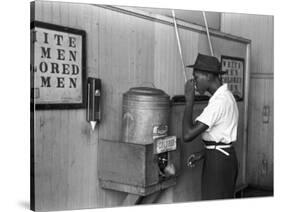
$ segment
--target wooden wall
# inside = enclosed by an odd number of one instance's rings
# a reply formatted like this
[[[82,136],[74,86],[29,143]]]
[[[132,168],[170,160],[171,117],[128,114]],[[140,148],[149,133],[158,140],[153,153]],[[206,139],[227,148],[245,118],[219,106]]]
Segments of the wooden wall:
[[[248,133],[249,131],[248,138],[249,142],[248,147],[248,160],[247,167],[248,182],[253,185],[256,186],[273,189],[273,120],[274,116],[273,99],[274,70],[273,65],[273,16],[239,14],[238,14],[222,14],[222,22],[221,26],[223,32],[229,33],[251,39],[251,60],[250,83],[249,110]],[[269,117],[262,116],[266,107],[269,107]]]
[[[180,56],[178,51],[177,42],[173,26],[168,25],[159,23],[155,25],[155,36],[154,77],[155,86],[166,91],[170,96],[181,94],[183,94],[184,86],[184,80],[181,62]],[[179,32],[182,46],[183,58],[185,64],[193,64],[196,58],[198,51],[198,45],[199,33],[192,31],[183,29],[179,29]],[[192,71],[187,71],[187,76],[188,78],[192,77]]]
[[[122,94],[132,86],[149,85],[153,82],[154,46],[154,31],[153,22],[89,5],[41,1],[35,1],[35,20],[81,29],[87,31],[87,76],[102,78],[103,101],[102,106],[102,122],[93,133],[86,119],[86,113],[85,109],[75,110],[66,110],[36,111],[35,116],[35,206],[36,210],[56,210],[82,208],[107,207],[120,205],[125,197],[124,193],[100,189],[97,177],[98,166],[97,147],[99,138],[104,139],[118,140],[120,135]]]
[[[98,180],[98,156],[97,147],[100,139],[120,140],[122,94],[131,87],[138,86],[154,86],[162,89],[170,95],[183,94],[184,83],[182,73],[173,26],[91,5],[42,1],[35,1],[35,20],[86,30],[87,52],[87,76],[102,78],[102,120],[93,133],[86,119],[86,109],[66,110],[36,111],[34,118],[35,122],[34,156],[35,166],[35,210],[56,210],[120,206],[127,194],[123,193],[101,189]],[[158,202],[174,202],[194,200],[200,199],[199,165],[196,169],[188,169],[183,166],[183,172],[176,187],[169,189],[159,198]],[[180,28],[180,34],[182,42],[185,64],[193,63],[198,52],[208,53],[207,39],[205,35],[198,32]],[[246,45],[236,42],[213,37],[214,41],[214,50],[217,56],[224,54],[232,56],[245,56]],[[175,133],[180,137],[182,112],[183,106],[172,109],[175,114],[171,121],[175,123],[172,127]],[[202,148],[200,141],[185,146],[182,151],[182,160],[185,161],[189,154]],[[196,105],[196,113],[200,113],[207,102]],[[239,103],[241,121],[243,124],[243,103]]]

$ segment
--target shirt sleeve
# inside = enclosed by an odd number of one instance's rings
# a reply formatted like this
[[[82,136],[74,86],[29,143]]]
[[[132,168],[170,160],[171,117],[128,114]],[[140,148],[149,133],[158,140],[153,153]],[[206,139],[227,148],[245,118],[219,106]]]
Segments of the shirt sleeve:
[[[223,108],[224,108],[221,101],[217,101],[213,103],[210,103],[205,107],[203,111],[195,120],[195,121],[199,121],[209,126],[209,128],[211,128],[219,121],[222,116],[223,112]]]

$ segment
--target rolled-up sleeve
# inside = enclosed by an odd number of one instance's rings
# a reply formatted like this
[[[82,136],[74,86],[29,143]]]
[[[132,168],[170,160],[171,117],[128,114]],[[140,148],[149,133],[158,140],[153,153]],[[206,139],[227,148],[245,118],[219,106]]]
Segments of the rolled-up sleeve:
[[[199,121],[209,126],[209,128],[211,128],[218,122],[221,117],[223,113],[223,109],[222,102],[220,101],[216,101],[212,103],[210,103],[208,104],[206,108],[205,107],[203,111],[195,120],[195,121]]]

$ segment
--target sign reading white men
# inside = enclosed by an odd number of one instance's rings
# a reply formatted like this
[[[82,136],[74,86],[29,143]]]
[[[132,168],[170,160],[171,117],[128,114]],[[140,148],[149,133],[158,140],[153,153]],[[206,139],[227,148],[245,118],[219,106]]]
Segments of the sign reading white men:
[[[34,55],[32,65],[32,70],[34,78],[33,85],[33,97],[36,104],[81,104],[83,101],[83,79],[84,75],[82,55],[83,53],[83,34],[77,32],[70,29],[47,24],[36,24],[32,30],[32,40]]]

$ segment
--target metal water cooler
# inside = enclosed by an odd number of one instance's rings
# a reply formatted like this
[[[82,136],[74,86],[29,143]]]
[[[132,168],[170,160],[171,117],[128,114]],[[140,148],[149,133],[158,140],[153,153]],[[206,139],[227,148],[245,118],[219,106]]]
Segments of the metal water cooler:
[[[121,137],[121,141],[102,140],[99,144],[99,177],[100,185],[104,188],[145,196],[160,190],[167,188],[176,184],[176,177],[179,173],[180,169],[180,154],[179,141],[175,136],[169,135],[170,97],[164,91],[155,88],[141,87],[131,88],[131,89],[123,94],[122,128]]]

